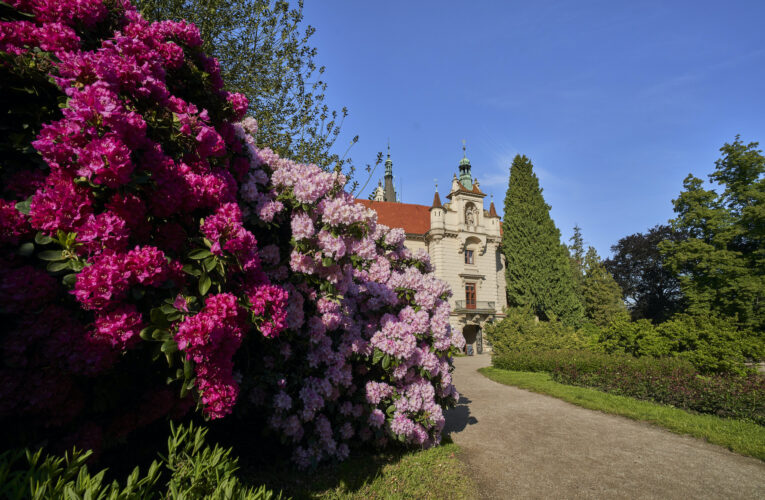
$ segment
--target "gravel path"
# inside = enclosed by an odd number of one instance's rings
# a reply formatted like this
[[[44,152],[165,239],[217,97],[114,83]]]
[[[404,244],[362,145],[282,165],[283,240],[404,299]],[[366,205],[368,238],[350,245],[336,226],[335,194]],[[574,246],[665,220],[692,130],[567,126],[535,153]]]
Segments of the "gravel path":
[[[491,363],[488,355],[456,358],[455,384],[461,395],[460,404],[447,412],[446,430],[463,450],[462,456],[483,498],[637,498],[686,499],[709,498],[732,499],[736,498],[765,499],[765,463],[753,458],[744,457],[698,439],[674,434],[651,425],[582,408],[554,398],[499,384],[482,376],[476,370]]]

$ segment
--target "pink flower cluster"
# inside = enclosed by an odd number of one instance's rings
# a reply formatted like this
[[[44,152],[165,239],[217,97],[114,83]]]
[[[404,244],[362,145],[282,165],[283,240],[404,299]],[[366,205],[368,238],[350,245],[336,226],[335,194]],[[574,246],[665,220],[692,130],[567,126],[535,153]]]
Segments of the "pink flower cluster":
[[[456,402],[457,394],[451,382],[450,354],[463,345],[465,340],[449,328],[448,286],[433,276],[427,254],[414,254],[404,247],[404,232],[376,224],[376,214],[357,204],[343,188],[345,180],[341,175],[322,171],[319,167],[282,159],[269,150],[253,149],[255,174],[249,174],[240,189],[240,197],[247,213],[257,213],[264,196],[283,201],[271,223],[291,231],[270,231],[283,236],[276,242],[290,269],[283,285],[290,297],[287,329],[273,342],[261,343],[268,360],[246,378],[262,381],[248,398],[268,414],[267,425],[294,446],[294,461],[303,468],[327,459],[344,459],[350,447],[365,442],[381,446],[393,439],[424,447],[439,442],[444,423],[443,408]],[[259,175],[260,169],[271,171],[270,184]]]

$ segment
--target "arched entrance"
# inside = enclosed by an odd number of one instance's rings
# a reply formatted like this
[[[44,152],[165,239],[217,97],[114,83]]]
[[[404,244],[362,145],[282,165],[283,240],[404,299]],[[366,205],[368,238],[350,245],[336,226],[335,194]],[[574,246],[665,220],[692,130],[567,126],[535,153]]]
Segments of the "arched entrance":
[[[469,355],[481,354],[483,350],[482,341],[482,334],[478,325],[465,325],[462,332],[466,342],[465,347],[465,353]]]

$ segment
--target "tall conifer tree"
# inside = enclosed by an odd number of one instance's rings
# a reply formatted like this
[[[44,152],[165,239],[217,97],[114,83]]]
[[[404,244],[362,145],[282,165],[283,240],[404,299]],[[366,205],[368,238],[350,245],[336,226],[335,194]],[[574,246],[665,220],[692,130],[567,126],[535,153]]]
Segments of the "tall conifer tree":
[[[568,249],[560,242],[561,236],[549,213],[550,207],[545,203],[538,179],[534,173],[531,161],[526,156],[516,155],[510,169],[509,185],[505,200],[502,244],[506,262],[507,297],[509,307],[526,307],[542,319],[558,318],[566,324],[578,325],[583,319],[583,307],[576,293]]]
[[[621,317],[627,317],[627,309],[622,297],[622,290],[608,271],[594,248],[590,246],[584,258],[584,267],[585,273],[582,281],[581,292],[581,298],[587,319],[600,326],[606,326],[611,320]]]

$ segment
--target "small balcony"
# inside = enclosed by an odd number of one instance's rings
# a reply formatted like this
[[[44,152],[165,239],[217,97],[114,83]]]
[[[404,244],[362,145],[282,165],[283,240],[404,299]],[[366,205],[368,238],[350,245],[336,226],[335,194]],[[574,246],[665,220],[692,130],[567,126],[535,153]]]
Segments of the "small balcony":
[[[459,313],[489,314],[494,314],[496,311],[495,306],[495,302],[487,301],[475,301],[457,300],[455,303],[454,312]]]

